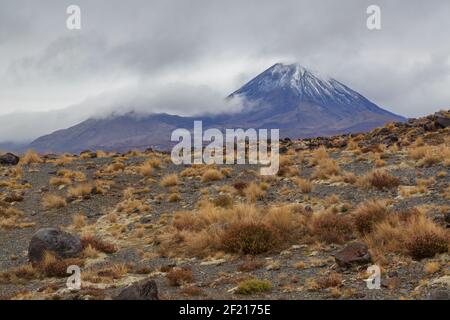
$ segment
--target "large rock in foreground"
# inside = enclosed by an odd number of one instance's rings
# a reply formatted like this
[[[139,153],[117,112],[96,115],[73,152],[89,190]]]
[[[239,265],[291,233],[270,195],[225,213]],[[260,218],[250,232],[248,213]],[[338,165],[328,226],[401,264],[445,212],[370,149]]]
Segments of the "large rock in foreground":
[[[153,280],[144,280],[139,282],[134,283],[123,289],[113,300],[158,300],[158,292],[156,282]]]
[[[30,262],[37,263],[41,261],[46,251],[51,253],[60,258],[69,258],[74,257],[82,251],[82,245],[80,240],[78,237],[55,228],[41,228],[31,238],[28,251],[28,255]]]
[[[366,244],[362,243],[355,242],[350,244],[346,246],[341,250],[335,254],[335,259],[337,264],[341,267],[350,267],[356,265],[362,265],[370,263],[372,260]]]
[[[3,165],[17,165],[19,162],[20,158],[17,156],[11,153],[7,153],[0,156],[0,164]]]

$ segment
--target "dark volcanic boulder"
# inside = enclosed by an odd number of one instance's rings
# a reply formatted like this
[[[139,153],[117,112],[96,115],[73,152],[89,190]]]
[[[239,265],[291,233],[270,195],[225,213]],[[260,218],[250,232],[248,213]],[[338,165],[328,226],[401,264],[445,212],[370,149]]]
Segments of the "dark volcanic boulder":
[[[123,289],[113,300],[158,300],[158,292],[156,282],[153,280],[144,280],[139,282],[134,283]]]
[[[441,126],[445,128],[446,127],[450,127],[450,117],[443,115],[438,114],[436,117],[436,122]]]
[[[82,251],[82,245],[80,240],[78,237],[55,228],[41,228],[31,238],[28,251],[28,255],[30,262],[34,263],[38,262],[42,259],[45,252],[47,251],[60,258],[67,258],[74,257]]]
[[[337,264],[341,267],[350,267],[354,265],[363,265],[371,262],[371,256],[366,245],[363,243],[354,242],[346,246],[341,250],[335,254],[335,259]]]
[[[7,153],[0,156],[0,164],[3,165],[17,165],[20,159],[19,157],[11,153]]]
[[[450,300],[450,291],[447,289],[434,289],[434,290],[430,292],[428,296],[428,300]]]

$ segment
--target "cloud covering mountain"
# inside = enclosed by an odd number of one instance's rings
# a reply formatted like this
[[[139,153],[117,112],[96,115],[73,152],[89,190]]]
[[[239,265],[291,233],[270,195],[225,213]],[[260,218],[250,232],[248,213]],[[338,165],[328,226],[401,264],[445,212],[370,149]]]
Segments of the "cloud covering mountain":
[[[366,27],[366,8],[373,2],[356,0],[336,1],[289,0],[279,1],[250,0],[246,1],[183,1],[167,0],[143,1],[139,0],[123,1],[76,1],[82,11],[82,31],[70,31],[65,28],[66,8],[73,2],[64,0],[40,2],[26,0],[2,1],[0,13],[0,141],[29,140],[45,132],[63,128],[94,115],[104,116],[116,108],[120,112],[138,109],[146,113],[165,111],[184,115],[200,113],[209,107],[216,112],[226,109],[220,100],[267,66],[280,61],[295,61],[333,76],[382,106],[390,106],[394,112],[408,116],[422,115],[447,106],[450,99],[450,44],[447,40],[450,23],[448,16],[450,5],[447,1],[378,1],[382,11],[382,31],[369,31]],[[50,112],[41,115],[33,112]]]

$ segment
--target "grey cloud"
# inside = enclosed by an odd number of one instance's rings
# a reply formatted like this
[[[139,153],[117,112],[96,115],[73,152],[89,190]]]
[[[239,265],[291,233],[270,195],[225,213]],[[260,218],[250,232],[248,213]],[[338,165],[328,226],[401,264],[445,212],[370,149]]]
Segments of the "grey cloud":
[[[450,85],[450,43],[448,39],[450,2],[443,0],[422,1],[414,0],[392,1],[346,0],[342,1],[328,0],[249,0],[245,1],[189,0],[76,1],[82,10],[82,31],[72,32],[65,29],[65,8],[73,2],[56,0],[41,2],[23,0],[11,1],[0,0],[0,44],[5,47],[0,53],[0,112],[4,114],[19,110],[31,112],[56,109],[75,110],[85,117],[93,115],[99,116],[117,109],[125,112],[134,108],[144,113],[166,111],[179,114],[198,113],[210,109],[219,111],[228,109],[221,99],[275,62],[297,62],[340,80],[383,107],[407,116],[424,115],[449,104],[450,93],[447,89]],[[366,27],[366,7],[375,2],[382,8],[382,31],[369,31]],[[39,123],[43,130],[63,128],[68,122],[48,120],[49,126],[43,117]],[[22,135],[20,125],[9,131]],[[64,108],[73,104],[79,108]],[[79,118],[67,116],[73,122]]]

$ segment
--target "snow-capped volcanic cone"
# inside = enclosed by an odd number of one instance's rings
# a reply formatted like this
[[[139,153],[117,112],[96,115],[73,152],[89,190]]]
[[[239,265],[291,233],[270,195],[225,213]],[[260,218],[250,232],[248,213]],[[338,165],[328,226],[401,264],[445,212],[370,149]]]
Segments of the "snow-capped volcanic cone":
[[[255,128],[280,129],[280,136],[294,138],[321,136],[366,131],[393,121],[403,121],[404,118],[382,109],[358,93],[336,80],[320,77],[297,64],[288,65],[276,64],[227,97],[239,97],[244,104],[242,112],[235,114],[226,114],[215,116],[191,118],[165,114],[155,114],[137,117],[132,113],[98,119],[89,119],[77,125],[36,139],[29,147],[41,151],[66,152],[78,152],[87,149],[127,150],[133,148],[143,148],[150,146],[162,149],[169,149],[171,132],[177,128],[192,129],[194,120],[203,120],[203,128]]]
[[[404,121],[403,117],[394,114],[379,107],[360,94],[335,79],[321,77],[307,69],[297,64],[286,65],[278,63],[265,71],[250,81],[241,88],[230,95],[230,97],[241,96],[246,102],[248,112],[234,117],[230,123],[247,127],[259,127],[280,128],[283,135],[295,138],[301,137],[325,135],[350,132],[365,131],[392,121]]]

